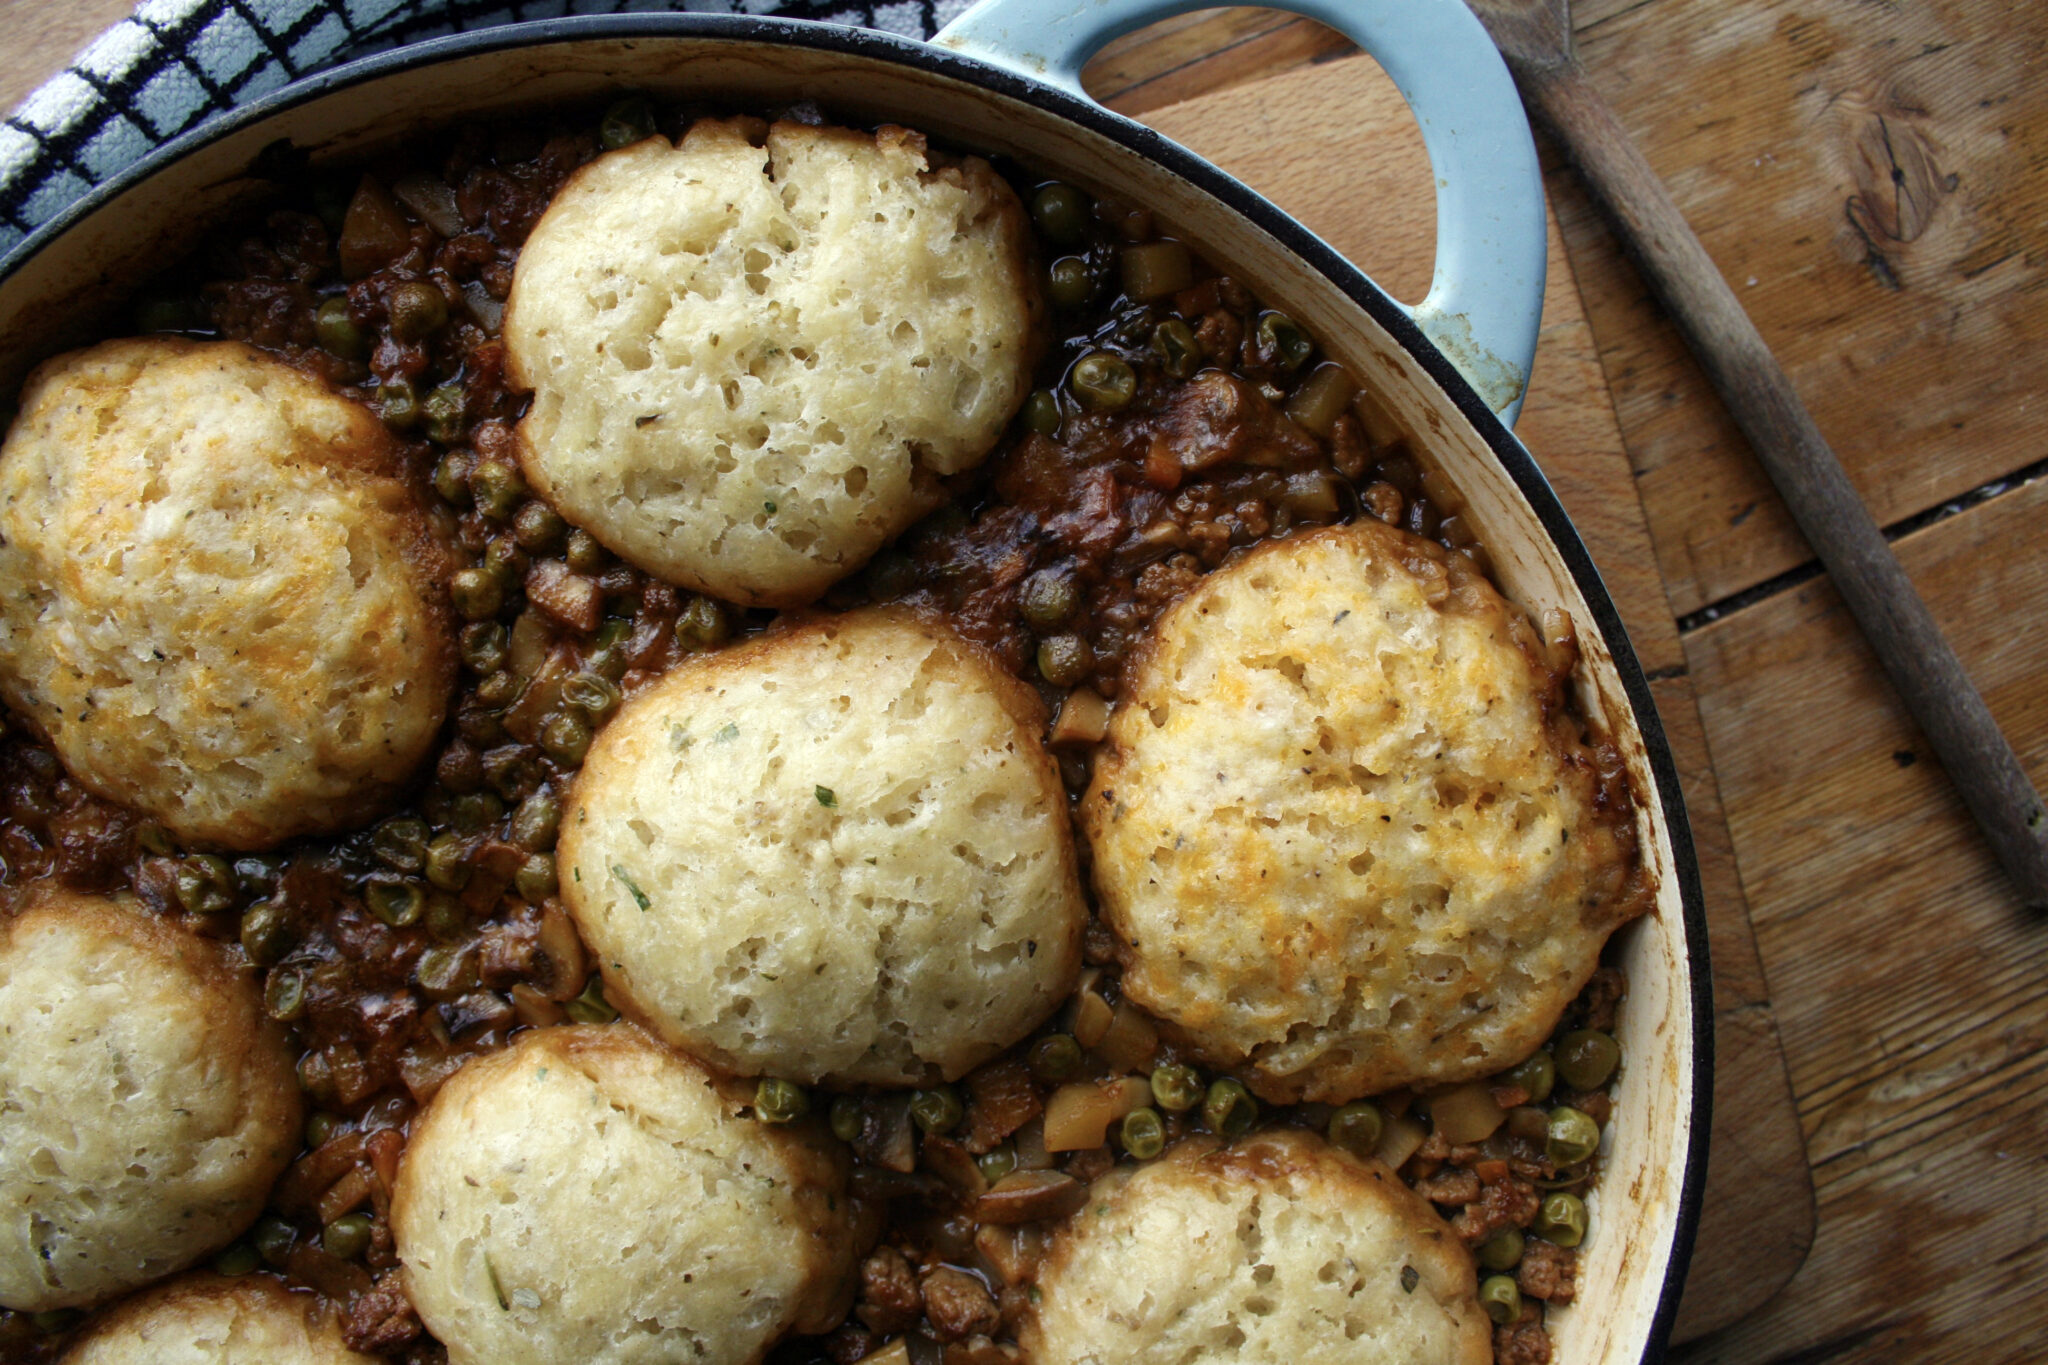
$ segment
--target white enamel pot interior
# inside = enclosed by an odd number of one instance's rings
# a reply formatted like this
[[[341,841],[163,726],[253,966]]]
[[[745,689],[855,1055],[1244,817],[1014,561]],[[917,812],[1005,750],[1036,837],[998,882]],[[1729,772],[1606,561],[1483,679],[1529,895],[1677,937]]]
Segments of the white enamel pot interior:
[[[321,163],[347,160],[425,130],[483,116],[598,101],[627,89],[748,109],[812,99],[843,120],[898,120],[964,148],[981,149],[1152,209],[1162,222],[1300,321],[1372,391],[1465,497],[1505,593],[1532,612],[1561,605],[1577,623],[1584,656],[1576,682],[1580,704],[1620,742],[1638,799],[1641,843],[1659,885],[1653,912],[1620,933],[1609,951],[1630,982],[1618,1029],[1626,1054],[1579,1274],[1577,1303],[1550,1315],[1559,1365],[1624,1365],[1660,1358],[1681,1288],[1704,1171],[1711,1069],[1706,943],[1695,865],[1678,783],[1645,680],[1584,546],[1528,453],[1401,306],[1272,204],[1174,144],[1065,90],[941,48],[854,29],[726,16],[630,15],[519,25],[412,46],[315,76],[168,145],[37,232],[0,270],[0,390],[10,397],[31,365],[104,332],[116,304],[214,224],[273,192],[263,169],[284,164],[283,142]]]

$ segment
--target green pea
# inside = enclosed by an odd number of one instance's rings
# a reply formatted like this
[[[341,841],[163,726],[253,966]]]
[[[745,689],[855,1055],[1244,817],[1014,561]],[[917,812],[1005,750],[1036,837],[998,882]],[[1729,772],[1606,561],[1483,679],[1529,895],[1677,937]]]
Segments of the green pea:
[[[454,444],[462,438],[466,425],[466,396],[460,383],[449,383],[435,387],[421,403],[421,416],[430,439],[444,445]]]
[[[633,628],[630,620],[615,617],[604,622],[594,637],[592,647],[585,660],[586,670],[614,683],[623,677],[627,669],[627,660],[624,647],[631,638]]]
[[[475,462],[469,451],[451,450],[442,456],[435,468],[433,482],[438,496],[453,507],[466,507],[471,501],[469,480]]]
[[[365,889],[365,900],[372,913],[382,922],[393,927],[406,927],[417,922],[424,911],[426,902],[425,891],[414,883],[397,881],[374,881]]]
[[[345,1120],[334,1114],[316,1110],[308,1117],[305,1127],[305,1142],[308,1148],[317,1148],[323,1145],[346,1126]]]
[[[985,1180],[992,1185],[1015,1170],[1017,1160],[1014,1148],[1009,1144],[1002,1144],[977,1158],[977,1165]]]
[[[540,552],[551,551],[561,543],[566,533],[566,523],[552,508],[536,499],[521,506],[513,519],[513,531],[518,544],[529,551]]]
[[[1546,1156],[1558,1167],[1572,1166],[1587,1160],[1597,1151],[1600,1135],[1598,1126],[1590,1116],[1570,1106],[1560,1106],[1550,1111],[1546,1137]]]
[[[246,855],[233,862],[232,869],[237,887],[245,894],[258,895],[274,890],[283,872],[283,860],[272,856]]]
[[[1563,1192],[1554,1192],[1544,1198],[1539,1213],[1530,1228],[1533,1232],[1556,1245],[1569,1248],[1576,1247],[1581,1243],[1587,1230],[1588,1218],[1586,1207],[1578,1196]]]
[[[1168,376],[1177,380],[1187,380],[1197,371],[1203,357],[1202,349],[1192,328],[1185,321],[1175,318],[1161,322],[1152,332],[1151,341],[1153,350],[1160,356],[1161,368]]]
[[[1026,623],[1036,631],[1050,632],[1065,624],[1079,607],[1079,591],[1073,576],[1058,569],[1044,569],[1031,574],[1020,587],[1018,595],[1019,611]]]
[[[162,825],[152,822],[140,826],[136,833],[136,842],[143,851],[160,856],[172,854],[176,851],[176,842]]]
[[[296,1230],[291,1223],[275,1215],[266,1215],[258,1220],[251,1233],[251,1242],[263,1261],[274,1267],[283,1267],[296,1240]]]
[[[1529,1095],[1529,1103],[1539,1104],[1548,1098],[1554,1087],[1557,1072],[1553,1057],[1548,1051],[1540,1050],[1506,1073],[1506,1081],[1522,1089]]]
[[[956,1092],[949,1085],[916,1092],[911,1102],[911,1116],[921,1131],[930,1134],[943,1134],[949,1132],[959,1124],[964,1116],[964,1108]]]
[[[598,973],[592,972],[583,992],[563,1007],[572,1020],[582,1023],[608,1023],[618,1018],[618,1011],[611,1006],[605,994],[601,977]]]
[[[1327,1127],[1328,1138],[1335,1145],[1361,1158],[1373,1155],[1377,1148],[1384,1128],[1384,1115],[1374,1103],[1362,1101],[1343,1105],[1332,1114]]]
[[[1124,1117],[1120,1130],[1121,1143],[1126,1152],[1140,1159],[1148,1159],[1158,1156],[1163,1150],[1165,1143],[1165,1132],[1162,1117],[1158,1111],[1149,1107],[1140,1107]]]
[[[579,765],[586,755],[592,738],[590,726],[582,714],[573,708],[564,708],[550,713],[540,728],[538,739],[541,748],[558,763],[566,767]]]
[[[1481,1266],[1492,1271],[1506,1271],[1518,1264],[1522,1257],[1525,1244],[1524,1234],[1519,1228],[1509,1227],[1495,1232],[1476,1248],[1475,1255]]]
[[[518,801],[533,793],[540,786],[543,775],[535,758],[521,747],[509,745],[496,750],[487,751],[483,759],[483,771],[487,781],[506,801]]]
[[[467,836],[479,834],[496,822],[503,814],[503,803],[493,792],[471,792],[457,797],[451,804],[449,818],[457,833]]]
[[[1095,660],[1092,648],[1086,640],[1075,634],[1061,634],[1046,637],[1039,644],[1036,660],[1040,674],[1049,683],[1058,687],[1074,687],[1086,680],[1094,670]]]
[[[651,105],[645,96],[632,95],[615,102],[604,112],[599,127],[599,141],[605,150],[615,150],[632,145],[655,134],[655,116]]]
[[[367,341],[362,331],[350,316],[349,301],[345,296],[336,295],[322,302],[315,315],[315,335],[321,348],[343,360],[360,362],[368,353]]]
[[[478,621],[465,626],[460,634],[460,652],[465,667],[480,675],[489,675],[504,666],[509,652],[509,631],[503,624],[495,621]]]
[[[568,533],[565,544],[565,559],[572,571],[588,576],[600,573],[606,566],[609,554],[599,542],[585,530],[575,529]]]
[[[420,989],[431,998],[442,1001],[452,999],[474,989],[478,983],[478,972],[474,953],[468,944],[430,946],[419,958],[414,970],[414,980]]]
[[[757,1117],[770,1124],[786,1124],[801,1118],[809,1112],[810,1102],[808,1094],[801,1086],[786,1080],[775,1078],[763,1078],[757,1083],[754,1105]]]
[[[594,720],[603,718],[617,708],[621,701],[621,695],[616,685],[599,673],[585,671],[573,676],[563,684],[562,695],[564,700],[583,711]]]
[[[1203,1108],[1204,1120],[1211,1131],[1225,1138],[1235,1138],[1249,1130],[1258,1118],[1258,1105],[1241,1082],[1227,1077],[1216,1081],[1210,1086]]]
[[[1094,351],[1078,360],[1068,375],[1068,384],[1084,406],[1094,411],[1115,411],[1127,406],[1135,395],[1136,375],[1130,365],[1118,357],[1103,351]]]
[[[470,567],[458,571],[450,581],[451,598],[458,613],[472,621],[490,618],[502,608],[504,601],[504,588],[498,579],[483,567]]]
[[[509,670],[501,668],[487,676],[476,686],[475,693],[477,700],[487,707],[501,708],[510,704],[519,696],[524,686],[523,681]]]
[[[1082,1059],[1082,1050],[1072,1035],[1056,1033],[1040,1039],[1032,1046],[1027,1055],[1027,1065],[1034,1077],[1042,1083],[1055,1084],[1071,1078],[1079,1069]]]
[[[1193,1067],[1175,1063],[1158,1066],[1150,1075],[1150,1088],[1156,1102],[1164,1110],[1177,1113],[1187,1111],[1203,1101],[1206,1091],[1199,1074]]]
[[[1260,349],[1283,371],[1293,371],[1307,361],[1313,350],[1313,344],[1295,321],[1283,313],[1270,310],[1260,315],[1255,326],[1255,333]]]
[[[1056,245],[1073,246],[1082,241],[1087,233],[1090,217],[1088,200],[1084,194],[1073,186],[1054,181],[1039,188],[1033,196],[1031,207],[1032,217],[1039,231]]]
[[[1593,1030],[1576,1030],[1565,1035],[1556,1045],[1556,1065],[1558,1074],[1573,1088],[1584,1091],[1597,1090],[1611,1078],[1620,1062],[1620,1047],[1609,1034]]]
[[[409,342],[422,340],[445,325],[448,319],[447,302],[441,291],[431,283],[423,281],[408,281],[393,288],[387,298],[386,304],[391,330],[398,339]]]
[[[1503,1274],[1487,1276],[1479,1288],[1478,1295],[1481,1305],[1494,1323],[1505,1326],[1519,1321],[1522,1311],[1522,1297],[1518,1286],[1513,1277]]]
[[[1061,423],[1061,414],[1057,398],[1049,389],[1036,389],[1029,394],[1022,408],[1022,419],[1026,429],[1049,439],[1057,436]]]
[[[680,613],[675,629],[678,642],[693,650],[711,649],[723,644],[731,635],[731,623],[723,606],[715,600],[705,596],[693,596]]]
[[[460,938],[468,929],[468,913],[457,898],[446,891],[436,890],[429,893],[421,923],[436,940],[445,942]]]
[[[829,1113],[829,1125],[835,1137],[844,1142],[851,1142],[859,1136],[865,1127],[865,1119],[861,1102],[853,1096],[842,1095],[834,1098]]]
[[[503,536],[492,540],[487,547],[481,566],[508,591],[521,582],[531,560],[511,536]]]
[[[252,1245],[246,1242],[236,1242],[221,1252],[213,1259],[212,1266],[216,1273],[228,1278],[237,1278],[253,1273],[261,1262],[260,1255]]]
[[[1049,297],[1057,308],[1071,312],[1085,308],[1096,292],[1096,278],[1085,260],[1077,256],[1068,256],[1054,261],[1048,271],[1047,284]]]
[[[190,913],[214,914],[231,908],[234,902],[236,886],[233,870],[226,860],[215,855],[195,854],[181,860],[174,874],[173,883],[174,893],[181,906]]]
[[[322,1231],[321,1242],[323,1251],[341,1260],[356,1260],[366,1253],[371,1243],[372,1225],[369,1216],[361,1214],[349,1214],[328,1223]]]
[[[530,903],[537,903],[558,893],[559,887],[555,857],[550,853],[535,853],[524,859],[515,876],[515,886],[520,897]]]
[[[240,934],[240,941],[251,960],[261,967],[272,967],[290,950],[293,935],[289,911],[282,901],[273,899],[258,902],[243,913]]]
[[[472,871],[468,861],[471,850],[468,840],[452,832],[442,834],[434,838],[428,847],[425,863],[426,878],[434,887],[451,893],[463,890],[471,880]]]
[[[377,401],[379,416],[386,426],[396,432],[407,432],[417,426],[421,419],[421,406],[416,387],[408,380],[401,378],[384,383],[377,389]]]
[[[514,812],[508,832],[508,842],[529,853],[545,852],[555,844],[561,815],[560,800],[551,792],[543,789],[526,798]]]
[[[282,1022],[288,1022],[300,1016],[305,1009],[305,981],[302,972],[289,968],[273,971],[265,984],[265,1008],[271,1017]]]

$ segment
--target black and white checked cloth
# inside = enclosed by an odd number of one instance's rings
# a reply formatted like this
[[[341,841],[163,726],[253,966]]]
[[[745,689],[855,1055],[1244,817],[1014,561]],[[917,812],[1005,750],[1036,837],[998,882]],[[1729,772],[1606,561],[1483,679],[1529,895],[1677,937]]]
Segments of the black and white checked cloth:
[[[35,227],[163,142],[237,105],[261,96],[314,69],[421,39],[515,22],[574,14],[683,10],[772,15],[870,27],[925,39],[967,6],[967,0],[510,0],[144,0],[131,17],[105,32],[64,72],[45,83],[0,123],[0,259],[4,259]]]

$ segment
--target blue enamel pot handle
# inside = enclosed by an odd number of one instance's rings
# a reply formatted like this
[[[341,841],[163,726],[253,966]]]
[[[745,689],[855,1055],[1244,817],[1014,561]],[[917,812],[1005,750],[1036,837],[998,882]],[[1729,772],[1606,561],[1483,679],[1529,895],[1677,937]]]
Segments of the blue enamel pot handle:
[[[1530,130],[1511,77],[1489,37],[1461,0],[1265,0],[1271,5],[1321,21],[1354,40],[1379,63],[1401,92],[1418,121],[1437,186],[1437,236],[1432,283],[1424,300],[1407,311],[1492,409],[1511,424],[1520,408],[1536,346],[1545,278],[1545,220],[1542,182]],[[1085,98],[1078,76],[1086,60],[1112,39],[1150,23],[1200,7],[1199,0],[981,0],[934,37],[940,45]]]

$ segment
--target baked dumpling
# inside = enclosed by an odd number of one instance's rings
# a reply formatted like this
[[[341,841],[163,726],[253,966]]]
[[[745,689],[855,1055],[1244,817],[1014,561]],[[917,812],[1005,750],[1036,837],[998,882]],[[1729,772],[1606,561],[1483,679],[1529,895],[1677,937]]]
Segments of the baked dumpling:
[[[687,1360],[710,1365],[749,1365],[786,1330],[822,1331],[837,1321],[851,1297],[852,1233],[845,1150],[811,1124],[773,1126],[749,1116],[698,1067],[626,1024],[537,1028],[502,1051],[469,1063],[442,1087],[411,1133],[396,1186],[390,1220],[409,1298],[454,1365],[489,1365],[512,1360],[631,1365]]]
[[[1513,1065],[1539,1046],[1594,970],[1607,935],[1641,905],[1630,889],[1633,831],[1602,810],[1599,778],[1575,739],[1556,728],[1560,699],[1527,620],[1460,555],[1369,518],[1258,547],[1205,579],[1164,614],[1131,666],[1083,807],[1102,912],[1123,946],[1123,989],[1213,1066],[1237,1070],[1263,1099],[1339,1102],[1403,1085],[1469,1079]]]
[[[301,1145],[302,1101],[284,1031],[267,1016],[256,980],[235,949],[188,933],[128,905],[84,892],[44,891],[17,916],[0,915],[0,1228],[0,1306],[26,1311],[88,1306],[192,1264],[230,1242],[256,1219],[272,1185]]]
[[[246,851],[367,822],[409,777],[435,740],[455,677],[455,636],[442,582],[446,562],[422,509],[400,478],[394,442],[370,411],[276,359],[239,343],[150,338],[116,341],[54,359],[33,375],[0,457],[0,694],[44,732],[73,776],[96,793],[144,812],[187,841]]]
[[[597,158],[561,188],[520,253],[503,329],[512,378],[534,391],[519,433],[527,478],[560,512],[632,563],[671,582],[750,605],[796,605],[814,598],[943,499],[938,478],[976,466],[989,451],[1029,390],[1041,308],[1023,211],[1009,185],[977,157],[938,164],[919,134],[888,126],[873,134],[780,121],[759,137],[757,122],[701,120],[675,145],[655,137]]]
[[[1208,1138],[1187,1139],[1156,1162],[1118,1168],[1094,1183],[1088,1202],[1055,1236],[1037,1279],[1037,1304],[1019,1335],[1026,1358],[1042,1365],[1178,1365],[1210,1361],[1262,1365],[1491,1365],[1492,1327],[1479,1303],[1473,1257],[1431,1206],[1381,1163],[1352,1157],[1306,1132],[1279,1130],[1220,1147]]]
[[[260,1275],[229,1278],[194,1272],[119,1303],[86,1328],[61,1359],[61,1365],[383,1365],[380,1359],[351,1350],[343,1338],[332,1303],[308,1292],[291,1292],[276,1280]]]
[[[684,664],[631,700],[596,739],[566,806],[558,855],[564,899],[603,970],[608,996],[664,1039],[728,1071],[814,1082],[902,1085],[955,1078],[1026,1035],[1071,992],[1085,919],[1063,789],[1041,742],[1043,709],[1035,693],[946,628],[895,610],[872,610],[810,621]]]

